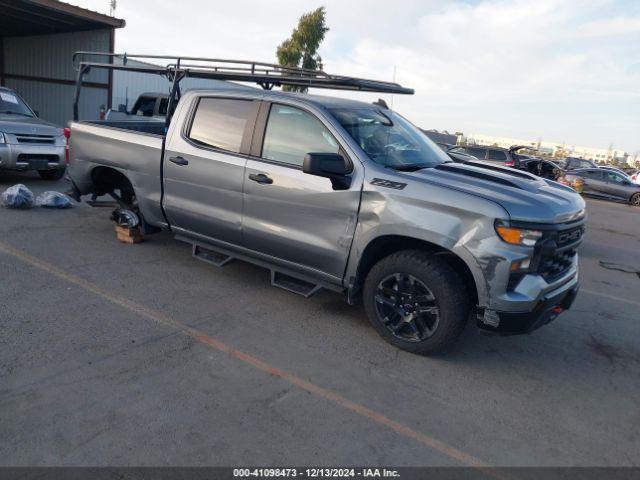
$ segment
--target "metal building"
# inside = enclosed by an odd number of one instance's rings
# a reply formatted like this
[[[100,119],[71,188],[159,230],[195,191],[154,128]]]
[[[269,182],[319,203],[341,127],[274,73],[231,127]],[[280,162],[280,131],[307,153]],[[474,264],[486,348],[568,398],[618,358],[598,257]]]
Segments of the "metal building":
[[[38,112],[40,117],[62,126],[72,119],[76,72],[73,68],[72,55],[76,50],[113,52],[115,29],[125,26],[125,21],[55,0],[0,0],[0,85],[14,89]],[[97,70],[86,75],[80,103],[80,117],[84,119],[97,119],[102,105],[106,107],[112,104],[113,75],[106,71]]]
[[[133,107],[134,103],[140,94],[152,92],[169,94],[170,90],[171,84],[167,78],[157,75],[128,71],[121,71],[115,70],[113,74],[112,102],[110,104],[111,108],[117,109],[120,104],[125,105],[128,110]],[[232,89],[241,89],[256,88],[230,82],[210,79],[188,78],[183,79],[180,85],[183,92],[193,89],[219,88]],[[128,59],[127,65],[148,66],[159,66],[154,64]],[[122,63],[122,58],[119,57],[114,63]]]

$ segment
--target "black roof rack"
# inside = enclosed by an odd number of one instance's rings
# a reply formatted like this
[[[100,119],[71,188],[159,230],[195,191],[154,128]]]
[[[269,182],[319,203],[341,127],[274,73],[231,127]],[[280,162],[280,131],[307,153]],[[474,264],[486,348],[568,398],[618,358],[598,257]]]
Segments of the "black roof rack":
[[[292,86],[373,92],[395,94],[414,94],[413,89],[403,87],[396,83],[328,74],[323,71],[286,67],[275,64],[254,61],[159,55],[146,55],[80,51],[73,54],[74,67],[79,71],[85,68],[100,68],[160,74],[172,79],[177,72],[185,77],[204,78],[256,83],[266,89],[270,89],[274,86],[288,85]],[[147,60],[167,62],[166,66],[154,65],[150,63],[143,65],[128,65],[129,58],[141,62]]]
[[[186,77],[256,83],[264,89],[270,90],[275,86],[287,85],[291,86],[397,94],[413,94],[414,90],[395,83],[328,74],[323,71],[288,67],[275,64],[254,61],[161,55],[150,55],[102,52],[78,51],[73,54],[72,61],[77,74],[76,92],[74,103],[74,120],[78,120],[78,102],[84,75],[94,68],[101,69],[129,71],[161,75],[167,78],[172,84],[167,117],[167,124],[180,96],[179,82]],[[132,65],[128,60],[136,60]],[[155,64],[164,62],[165,66]]]

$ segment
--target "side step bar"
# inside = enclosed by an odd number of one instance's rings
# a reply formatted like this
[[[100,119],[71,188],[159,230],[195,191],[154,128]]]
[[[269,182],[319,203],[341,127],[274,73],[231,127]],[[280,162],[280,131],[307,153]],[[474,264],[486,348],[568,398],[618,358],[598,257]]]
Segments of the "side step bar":
[[[192,244],[192,256],[207,263],[214,265],[218,267],[221,267],[233,260],[233,257],[206,247],[196,244]]]
[[[320,285],[314,284],[298,278],[273,270],[271,270],[271,285],[281,288],[290,292],[298,294],[308,298],[314,294],[322,288]]]
[[[323,286],[298,277],[290,273],[286,273],[275,269],[271,266],[267,266],[271,273],[271,285],[302,296],[308,298],[323,288]],[[179,235],[175,239],[192,244],[192,256],[197,259],[207,263],[218,267],[222,267],[233,260],[233,256],[214,247],[198,243],[183,236]],[[255,262],[257,264],[263,266],[261,263]]]

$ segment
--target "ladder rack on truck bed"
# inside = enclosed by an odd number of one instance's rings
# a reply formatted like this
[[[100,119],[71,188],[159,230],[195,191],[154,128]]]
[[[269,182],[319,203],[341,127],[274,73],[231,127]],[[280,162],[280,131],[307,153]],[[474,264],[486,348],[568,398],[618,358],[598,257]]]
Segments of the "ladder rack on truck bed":
[[[268,90],[276,86],[290,86],[371,92],[394,94],[414,94],[413,89],[403,87],[396,83],[328,74],[323,71],[289,67],[268,63],[252,61],[159,55],[123,54],[116,53],[79,51],[73,54],[73,65],[77,72],[76,93],[74,103],[74,120],[78,121],[78,102],[84,76],[93,68],[155,74],[166,77],[172,84],[168,107],[167,124],[180,95],[179,82],[186,77],[255,83]],[[151,62],[168,62],[165,66],[155,65]],[[135,60],[135,64],[128,64],[128,60]]]

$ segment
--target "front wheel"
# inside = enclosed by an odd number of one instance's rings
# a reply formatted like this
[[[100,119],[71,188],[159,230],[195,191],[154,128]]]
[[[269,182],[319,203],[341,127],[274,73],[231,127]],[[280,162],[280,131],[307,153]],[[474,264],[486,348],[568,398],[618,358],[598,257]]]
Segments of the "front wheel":
[[[67,169],[63,168],[62,169],[48,170],[38,170],[38,172],[41,178],[45,180],[60,180],[64,175],[66,170]]]
[[[372,325],[386,341],[401,349],[414,353],[425,355],[440,353],[449,349],[464,329],[469,315],[469,297],[464,284],[455,270],[446,262],[437,256],[418,250],[408,250],[395,253],[381,260],[374,266],[366,277],[363,294],[366,313]]]
[[[630,203],[631,205],[640,207],[640,193],[636,193],[630,197]]]

